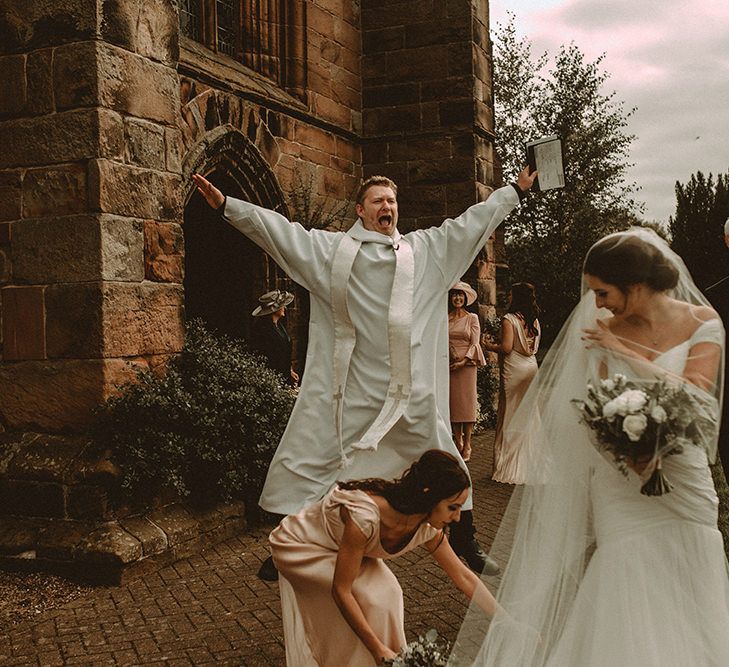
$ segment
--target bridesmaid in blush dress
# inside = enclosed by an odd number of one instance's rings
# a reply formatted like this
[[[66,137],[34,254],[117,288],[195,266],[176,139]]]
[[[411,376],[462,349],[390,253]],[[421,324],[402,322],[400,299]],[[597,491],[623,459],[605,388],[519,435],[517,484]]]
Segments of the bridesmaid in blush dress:
[[[274,563],[278,567],[287,667],[372,667],[396,656],[405,643],[402,590],[395,576],[383,561],[424,546],[458,588],[491,618],[497,610],[494,598],[479,578],[455,555],[443,531],[447,525],[460,519],[461,507],[469,495],[470,480],[461,463],[454,456],[439,450],[429,450],[396,480],[370,479],[340,482],[324,498],[294,515],[287,516],[269,536]]]
[[[465,461],[469,461],[471,456],[471,438],[478,411],[477,392],[477,367],[485,365],[485,359],[480,344],[480,323],[477,315],[466,311],[465,307],[475,302],[477,297],[476,292],[466,283],[461,281],[455,284],[449,292],[449,312],[448,317],[450,372],[450,385],[449,398],[451,427],[455,444]]]
[[[525,483],[526,467],[534,453],[532,445],[533,431],[514,431],[507,437],[507,429],[538,369],[536,358],[541,332],[538,318],[539,310],[536,302],[534,286],[529,283],[515,283],[510,290],[509,311],[502,320],[501,342],[497,344],[485,340],[484,349],[501,353],[501,380],[494,451],[494,468],[492,479],[501,483],[520,484]]]

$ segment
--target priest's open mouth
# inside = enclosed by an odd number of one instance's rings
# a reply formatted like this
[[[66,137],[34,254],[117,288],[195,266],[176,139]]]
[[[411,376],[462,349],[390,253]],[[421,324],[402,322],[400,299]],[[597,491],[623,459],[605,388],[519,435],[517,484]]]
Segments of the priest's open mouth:
[[[387,215],[383,215],[385,216],[381,216],[378,220],[379,223],[388,225],[390,224],[392,220],[391,216]]]

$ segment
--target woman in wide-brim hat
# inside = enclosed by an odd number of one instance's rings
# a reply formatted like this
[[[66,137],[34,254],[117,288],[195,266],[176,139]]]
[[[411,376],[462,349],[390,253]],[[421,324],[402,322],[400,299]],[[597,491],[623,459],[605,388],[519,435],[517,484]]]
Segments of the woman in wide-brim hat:
[[[465,462],[470,460],[472,434],[478,411],[477,390],[477,367],[485,365],[485,359],[480,344],[480,326],[478,315],[467,311],[465,307],[474,303],[478,295],[468,283],[459,280],[449,291],[449,313],[448,318],[450,369],[450,419],[454,441]]]
[[[292,346],[291,339],[284,325],[283,319],[285,315],[286,307],[294,300],[294,295],[286,291],[274,290],[265,293],[259,297],[259,305],[253,310],[252,316],[258,319],[252,328],[252,346],[265,357],[269,366],[282,375],[288,384],[294,386],[298,385],[299,377],[292,367],[291,359],[292,355]]]
[[[289,305],[294,299],[294,295],[286,291],[278,290],[273,290],[266,293],[259,297],[259,304],[252,313],[252,316],[259,317],[271,314],[276,315],[276,322],[285,315],[285,307]]]

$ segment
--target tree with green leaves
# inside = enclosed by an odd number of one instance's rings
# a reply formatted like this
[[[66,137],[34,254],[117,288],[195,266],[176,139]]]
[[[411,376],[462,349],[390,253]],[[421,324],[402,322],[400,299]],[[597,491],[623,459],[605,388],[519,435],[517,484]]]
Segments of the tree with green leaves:
[[[676,211],[669,221],[673,249],[684,259],[697,285],[704,290],[729,274],[727,258],[727,251],[724,241],[724,224],[729,216],[729,173],[718,175],[715,180],[711,173],[706,177],[700,171],[691,176],[690,180],[684,184],[677,181],[675,186],[676,200]]]
[[[531,40],[517,35],[513,13],[505,25],[499,25],[494,36],[494,87],[497,141],[496,147],[505,174],[517,173],[525,162],[525,144],[528,140],[556,134],[563,139],[566,184],[564,188],[531,195],[511,217],[505,231],[511,281],[527,281],[536,285],[543,313],[541,320],[546,342],[552,339],[579,298],[582,260],[590,246],[605,234],[637,223],[641,207],[633,198],[637,188],[626,180],[626,172],[631,165],[627,156],[634,137],[627,132],[627,123],[634,110],[626,110],[614,93],[602,92],[610,74],[602,69],[604,55],[590,63],[575,44],[561,47],[553,61],[545,54],[533,57]]]

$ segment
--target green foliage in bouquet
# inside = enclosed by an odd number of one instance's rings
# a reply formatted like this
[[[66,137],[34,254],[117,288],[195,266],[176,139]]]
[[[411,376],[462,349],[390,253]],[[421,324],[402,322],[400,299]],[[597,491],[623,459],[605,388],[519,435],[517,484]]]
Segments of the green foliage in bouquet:
[[[491,316],[483,319],[482,328],[482,335],[485,335],[497,342],[500,340],[501,330],[501,319],[496,316]]]
[[[477,393],[479,409],[474,430],[478,432],[495,427],[497,418],[496,402],[499,389],[499,378],[498,369],[494,364],[487,360],[486,365],[477,369]]]
[[[169,362],[163,376],[148,371],[140,373],[137,382],[129,385],[99,409],[93,431],[96,443],[111,450],[113,460],[121,467],[120,502],[138,505],[147,503],[166,490],[196,502],[209,503],[236,498],[255,499],[259,494],[269,464],[293,408],[294,397],[279,375],[267,367],[260,358],[246,352],[240,343],[210,334],[198,320],[187,327],[185,345],[181,354]]]
[[[384,663],[391,667],[446,667],[450,650],[450,643],[439,638],[436,629],[431,629],[424,636],[420,636],[401,650],[397,657]]]
[[[671,485],[661,471],[661,458],[682,452],[684,444],[703,445],[716,429],[716,421],[710,406],[700,403],[696,394],[689,391],[685,383],[676,385],[663,380],[652,382],[635,382],[618,373],[612,378],[601,380],[598,387],[588,382],[586,400],[573,400],[580,410],[582,420],[594,431],[596,443],[599,449],[612,455],[618,468],[627,477],[630,465],[650,462],[656,456],[655,470],[640,491],[646,495],[661,495],[671,490]]]

